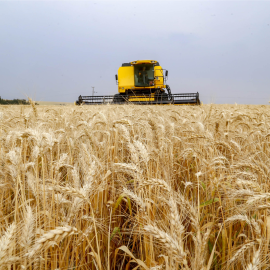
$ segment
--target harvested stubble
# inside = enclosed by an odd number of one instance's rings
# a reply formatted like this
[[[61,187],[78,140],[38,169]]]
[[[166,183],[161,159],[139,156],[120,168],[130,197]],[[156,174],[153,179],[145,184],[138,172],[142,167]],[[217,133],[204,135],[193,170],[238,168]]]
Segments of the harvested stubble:
[[[32,101],[31,106],[0,106],[0,270],[5,269],[133,269],[265,269],[269,268],[270,206],[269,178],[270,172],[270,108],[266,106],[210,105],[196,107],[180,106],[125,106],[37,107]]]

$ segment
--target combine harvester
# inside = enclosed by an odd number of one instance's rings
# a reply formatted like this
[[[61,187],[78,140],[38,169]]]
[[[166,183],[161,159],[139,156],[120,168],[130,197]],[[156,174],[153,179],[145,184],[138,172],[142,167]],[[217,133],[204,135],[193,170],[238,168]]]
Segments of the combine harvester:
[[[128,63],[123,63],[121,67],[118,70],[118,75],[115,75],[116,81],[118,85],[118,94],[101,96],[80,96],[76,102],[76,106],[83,104],[87,105],[112,104],[123,104],[128,103],[144,105],[158,105],[163,104],[186,105],[200,105],[199,93],[192,93],[172,94],[169,85],[166,85],[166,81],[168,77],[168,71],[162,68],[156,60],[139,60]]]

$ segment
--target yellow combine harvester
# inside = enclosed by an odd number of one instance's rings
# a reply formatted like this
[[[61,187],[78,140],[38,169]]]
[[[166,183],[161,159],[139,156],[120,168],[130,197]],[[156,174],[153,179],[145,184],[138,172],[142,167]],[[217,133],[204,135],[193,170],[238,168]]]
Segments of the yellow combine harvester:
[[[112,103],[113,104],[118,104],[129,103],[153,105],[162,104],[174,104],[178,105],[183,104],[200,105],[199,93],[178,94],[172,94],[169,85],[166,85],[166,81],[168,77],[168,71],[162,68],[156,60],[140,60],[127,63],[123,63],[122,65],[118,70],[118,75],[114,75],[118,84],[118,94],[110,96],[80,96],[76,102],[77,105],[86,104],[91,105]]]

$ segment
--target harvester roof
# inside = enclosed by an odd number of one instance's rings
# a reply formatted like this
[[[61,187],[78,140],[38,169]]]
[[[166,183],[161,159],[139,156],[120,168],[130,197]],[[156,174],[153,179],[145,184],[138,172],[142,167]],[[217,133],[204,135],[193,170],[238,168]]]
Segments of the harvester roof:
[[[154,64],[159,63],[155,60],[139,60],[135,61],[129,62],[134,65],[139,64]]]

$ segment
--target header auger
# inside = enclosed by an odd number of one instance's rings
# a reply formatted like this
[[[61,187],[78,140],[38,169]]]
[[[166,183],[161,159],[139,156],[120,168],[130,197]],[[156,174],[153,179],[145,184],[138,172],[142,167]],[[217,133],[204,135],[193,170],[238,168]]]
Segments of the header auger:
[[[128,63],[123,63],[121,67],[118,70],[118,75],[114,75],[118,86],[118,94],[107,96],[109,95],[101,96],[80,96],[76,102],[76,105],[87,104],[87,105],[110,104],[121,104],[128,103],[144,105],[159,105],[163,104],[188,105],[200,105],[199,93],[190,93],[172,94],[170,87],[166,83],[168,76],[168,70],[163,69],[156,60],[139,60]]]

